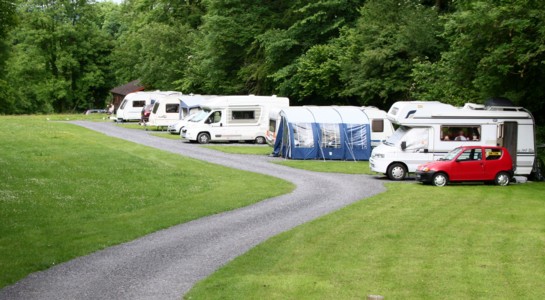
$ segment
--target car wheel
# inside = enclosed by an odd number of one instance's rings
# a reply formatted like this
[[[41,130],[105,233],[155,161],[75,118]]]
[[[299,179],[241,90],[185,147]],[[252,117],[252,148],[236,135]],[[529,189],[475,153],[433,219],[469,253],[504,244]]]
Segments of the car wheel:
[[[440,187],[444,186],[448,184],[448,177],[446,174],[442,173],[437,173],[433,176],[432,181],[433,185],[436,186]]]
[[[499,172],[496,176],[494,181],[496,185],[504,186],[508,185],[510,181],[510,177],[508,173],[506,172]]]
[[[255,142],[257,144],[265,144],[266,142],[265,138],[261,136],[257,136],[259,137],[256,137]]]
[[[407,170],[403,164],[399,163],[395,163],[391,165],[390,165],[387,171],[387,175],[390,180],[402,180],[406,177],[407,173]]]
[[[210,135],[207,133],[200,133],[197,137],[197,139],[198,143],[202,144],[206,144],[209,143],[210,139]]]

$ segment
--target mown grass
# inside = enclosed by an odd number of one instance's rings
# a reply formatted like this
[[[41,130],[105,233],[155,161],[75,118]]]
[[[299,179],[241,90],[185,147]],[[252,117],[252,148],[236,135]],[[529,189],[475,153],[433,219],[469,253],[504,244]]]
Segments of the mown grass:
[[[239,171],[191,159],[116,139],[64,122],[46,121],[73,119],[66,116],[39,116],[7,117],[0,117],[0,210],[0,287],[14,282],[30,273],[109,246],[132,240],[148,233],[208,215],[245,206],[270,197],[291,191],[295,186],[282,180],[253,173]],[[83,119],[79,115],[72,118]]]
[[[442,188],[404,183],[388,183],[388,192],[359,202],[337,212],[270,239],[232,262],[198,284],[186,295],[186,299],[363,299],[372,294],[382,295],[387,299],[543,299],[545,293],[545,183],[531,183],[502,187],[480,185],[459,185]]]

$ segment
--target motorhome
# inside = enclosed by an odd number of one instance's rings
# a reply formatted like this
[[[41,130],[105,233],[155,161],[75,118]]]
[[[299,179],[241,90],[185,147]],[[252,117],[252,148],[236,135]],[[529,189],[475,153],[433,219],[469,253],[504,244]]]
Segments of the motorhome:
[[[454,148],[462,146],[477,145],[503,146],[507,148],[513,158],[513,168],[516,175],[530,175],[533,169],[536,152],[535,151],[534,120],[532,114],[527,110],[521,107],[509,106],[499,106],[492,102],[483,105],[468,103],[461,107],[455,107],[451,105],[438,102],[414,101],[403,101],[394,103],[388,112],[387,118],[399,126],[393,135],[381,144],[373,149],[370,161],[370,171],[386,174],[391,180],[402,180],[410,173],[415,172],[418,165],[438,159]]]
[[[155,92],[136,92],[127,94],[121,103],[117,111],[115,120],[118,122],[133,121],[137,121],[141,120],[142,114],[141,116],[142,110],[146,105],[154,103],[155,100],[151,100]]]
[[[203,144],[213,141],[254,141],[261,144],[265,143],[265,135],[268,125],[269,111],[274,108],[286,107],[289,106],[289,99],[284,97],[246,95],[248,96],[222,96],[211,99],[206,104],[201,106],[202,111],[188,121],[186,126],[182,130],[181,137],[190,141],[196,141]]]
[[[145,126],[161,127],[165,127],[179,120],[180,112],[181,114],[180,105],[180,101],[179,99],[182,95],[182,93],[173,91],[169,91],[167,92],[158,92],[154,94],[152,99],[156,101],[155,102],[151,111],[148,122],[145,123]]]

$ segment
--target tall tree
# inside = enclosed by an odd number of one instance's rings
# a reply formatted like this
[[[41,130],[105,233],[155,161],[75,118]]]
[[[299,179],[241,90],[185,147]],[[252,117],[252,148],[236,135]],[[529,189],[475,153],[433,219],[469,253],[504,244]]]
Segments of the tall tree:
[[[19,8],[21,21],[19,27],[13,33],[13,55],[10,59],[8,74],[9,80],[22,97],[20,106],[20,110],[31,112],[71,111],[103,104],[108,90],[104,88],[107,79],[107,72],[109,49],[108,38],[101,33],[98,26],[95,11],[95,5],[84,0],[28,0],[20,4]]]
[[[503,96],[511,99],[517,104],[531,109],[537,117],[543,119],[545,107],[542,100],[545,96],[545,1],[513,0],[511,1],[459,1],[456,12],[451,15],[445,25],[445,37],[450,46],[448,50],[443,52],[440,61],[436,62],[423,61],[415,68],[414,75],[416,86],[415,95],[424,98],[434,98],[459,104],[467,101],[481,102],[490,97]]]
[[[357,97],[362,105],[374,105],[380,107],[388,107],[395,101],[410,98],[411,86],[411,74],[413,66],[415,60],[427,58],[432,61],[436,61],[445,44],[437,37],[442,29],[438,13],[435,7],[422,5],[419,1],[373,0],[367,2],[361,11],[361,15],[355,28],[349,30],[343,38],[348,46],[344,60],[342,78],[347,83],[342,95]]]

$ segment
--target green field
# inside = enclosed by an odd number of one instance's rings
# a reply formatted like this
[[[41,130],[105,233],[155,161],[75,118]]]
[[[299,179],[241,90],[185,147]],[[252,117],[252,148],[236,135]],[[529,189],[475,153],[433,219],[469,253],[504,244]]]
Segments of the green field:
[[[388,192],[359,202],[337,212],[270,239],[224,267],[197,285],[186,295],[186,299],[366,299],[367,295],[381,295],[388,299],[544,299],[545,293],[545,183],[529,183],[504,187],[480,185],[454,185],[440,188],[412,183],[388,183]]]
[[[72,120],[78,118],[103,121],[100,116],[55,116],[0,117],[0,210],[0,287],[14,282],[31,273],[109,246],[125,242],[158,230],[205,216],[245,206],[270,197],[291,191],[295,187],[290,183],[267,176],[230,169],[116,139],[64,122],[58,122],[50,120]],[[274,185],[275,189],[267,188]]]
[[[382,295],[389,299],[544,299],[545,293],[545,183],[514,184],[507,187],[469,184],[455,184],[440,188],[409,182],[387,184],[388,192],[364,200],[314,221],[272,238],[231,262],[195,286],[185,298],[195,299],[364,299],[371,294]],[[0,219],[0,287],[10,284],[30,273],[103,248],[136,238],[148,233],[206,215],[250,204],[273,195],[265,186],[275,185],[281,193],[290,191],[294,185],[269,177],[224,168],[111,138],[64,122],[46,121],[73,119],[81,116],[34,116],[30,117],[0,117],[0,136],[3,142],[0,148]],[[279,159],[278,163],[314,171],[368,174],[368,162],[295,161]],[[271,148],[249,145],[208,145],[214,150],[265,156]],[[209,196],[219,191],[225,196],[219,199]],[[245,191],[244,201],[240,201],[240,191]],[[105,121],[93,116],[86,119]]]

